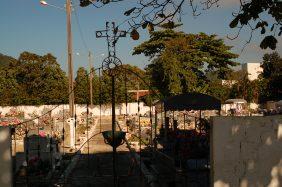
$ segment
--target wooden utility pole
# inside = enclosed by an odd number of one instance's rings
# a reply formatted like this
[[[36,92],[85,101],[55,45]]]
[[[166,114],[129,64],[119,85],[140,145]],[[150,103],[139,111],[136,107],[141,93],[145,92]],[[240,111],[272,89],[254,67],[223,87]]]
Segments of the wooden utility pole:
[[[68,73],[69,91],[69,105],[70,117],[73,118],[74,116],[74,96],[73,73],[73,66],[72,49],[72,40],[71,23],[71,0],[66,0],[66,4],[67,24],[67,43],[68,61]]]
[[[89,83],[90,97],[90,108],[94,107],[93,106],[93,88],[92,84],[93,78],[92,66],[91,57],[92,55],[90,51],[89,52],[88,56],[89,62],[89,67],[90,71],[88,72],[90,72],[89,77]]]

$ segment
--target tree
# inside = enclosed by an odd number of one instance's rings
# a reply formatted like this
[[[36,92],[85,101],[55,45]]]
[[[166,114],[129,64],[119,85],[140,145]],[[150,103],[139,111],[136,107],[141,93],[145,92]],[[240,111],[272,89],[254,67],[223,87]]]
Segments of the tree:
[[[281,100],[282,98],[282,83],[281,85],[282,79],[282,59],[278,53],[274,51],[274,53],[264,55],[263,60],[261,67],[263,68],[263,72],[261,74],[261,80],[262,82],[261,85],[265,86],[261,89],[263,89],[261,96],[261,100],[263,101],[272,100]]]
[[[251,81],[249,80],[247,72],[245,72],[242,70],[234,72],[231,76],[233,81],[234,79],[235,83],[233,86],[232,86],[229,97],[232,98],[240,98],[244,99],[248,102],[253,102],[258,103],[259,96],[260,92],[260,82],[259,80],[255,80]]]
[[[17,82],[16,78],[15,77],[16,72],[12,69],[10,69],[7,67],[3,68],[0,68],[0,96],[1,94],[0,101],[0,106],[3,106],[14,105],[18,103],[19,103],[19,99],[22,94],[23,96],[23,91],[21,87]]]
[[[75,103],[80,104],[85,104],[90,102],[89,83],[89,77],[87,72],[84,67],[79,67],[79,69],[77,71],[77,75],[75,79],[74,93],[75,97]]]
[[[99,77],[95,71],[95,70],[93,67],[91,71],[92,73],[93,78],[92,80],[92,84],[93,94],[92,96],[93,100],[93,104],[97,105],[100,104],[100,86]]]
[[[17,62],[15,61],[17,60],[12,57],[5,55],[4,55],[0,53],[0,68],[2,68],[6,67],[11,63]]]
[[[207,94],[212,96],[218,99],[223,103],[230,97],[230,93],[231,89],[229,85],[223,84],[223,83],[222,79],[218,78],[218,77],[217,73],[213,72],[208,72],[206,75],[208,79],[208,83]],[[229,78],[229,74],[227,80],[228,81],[233,81],[233,80]],[[232,71],[231,74],[233,73]]]
[[[150,57],[151,61],[146,70],[150,77],[153,85],[165,96],[175,95],[180,93],[193,92],[191,91],[206,93],[208,88],[208,81],[206,73],[211,72],[215,72],[218,76],[218,78],[225,78],[231,70],[230,67],[237,65],[237,63],[231,60],[237,57],[237,55],[230,52],[231,47],[225,45],[222,39],[217,39],[215,35],[207,35],[203,33],[197,34],[186,34],[182,32],[176,32],[171,29],[167,29],[162,31],[152,32],[149,40],[134,48],[134,55],[143,53],[146,56]]]
[[[128,90],[133,89],[138,89],[138,84],[140,89],[148,89],[148,87],[145,72],[136,66],[132,66],[127,64],[128,65],[123,65],[119,66],[116,70],[115,81],[115,93],[116,103],[124,103],[126,100],[126,93],[127,95],[127,102],[134,101],[130,93],[127,93]],[[111,88],[112,81],[111,77],[107,71],[105,70],[101,72],[101,77],[98,77],[96,73],[92,69],[93,75],[93,104],[106,104],[111,102],[111,92],[112,86]],[[90,102],[89,95],[89,76],[85,68],[81,67],[77,70],[77,75],[75,81],[75,86],[74,90],[75,94],[75,102],[81,104],[85,104]]]
[[[17,60],[9,56],[8,56],[1,54],[0,55],[0,96],[1,94],[0,101],[0,105],[3,106],[8,105],[12,103],[16,100],[17,100],[18,95],[21,95],[21,91],[20,87],[15,78],[15,70],[9,67],[10,65],[11,64],[16,62]]]
[[[132,89],[137,90],[139,85],[139,89],[148,89],[148,80],[144,71],[137,67],[127,64],[126,65],[122,65],[116,68],[115,71],[117,72],[115,76],[115,88],[116,102],[119,103],[123,103],[126,101],[126,97],[127,95],[127,100],[128,102],[133,101],[132,94],[128,93],[129,92],[127,91]],[[102,91],[103,89],[102,98],[102,102],[105,103],[109,103],[111,100],[111,85],[112,81],[110,76],[108,72],[104,71],[101,79]]]
[[[247,26],[250,30],[250,37],[248,43],[249,43],[255,30],[260,29],[261,31],[261,35],[268,33],[261,42],[260,47],[263,49],[270,48],[275,50],[277,42],[276,36],[277,37],[282,35],[282,2],[278,0],[256,0],[246,1],[238,0],[239,4],[239,11],[231,14],[235,17],[230,24],[230,28],[238,29],[238,34],[234,37],[237,38],[243,28]],[[154,26],[163,24],[167,21],[172,24],[178,16],[180,19],[187,4],[191,7],[192,15],[196,16],[200,15],[202,10],[207,10],[214,6],[218,6],[225,0],[205,0],[201,1],[191,0],[140,0],[135,2],[137,5],[124,12],[124,15],[129,17],[126,21],[128,22],[131,28],[132,32],[136,33],[136,29],[140,27],[146,28],[150,31],[154,30]],[[100,0],[96,1],[90,0],[80,0],[80,5],[83,7],[87,6],[91,4],[98,8],[111,2],[117,2],[125,0]],[[269,22],[265,21],[265,17],[272,17]]]
[[[61,69],[55,58],[52,54],[47,54],[42,56],[35,54],[27,52],[22,52],[20,56],[16,63],[9,65],[16,71],[15,75],[17,83],[19,84],[23,92],[19,99],[17,104],[34,104],[32,105],[41,104],[53,104],[66,103],[68,94],[67,87],[67,78],[65,74]]]

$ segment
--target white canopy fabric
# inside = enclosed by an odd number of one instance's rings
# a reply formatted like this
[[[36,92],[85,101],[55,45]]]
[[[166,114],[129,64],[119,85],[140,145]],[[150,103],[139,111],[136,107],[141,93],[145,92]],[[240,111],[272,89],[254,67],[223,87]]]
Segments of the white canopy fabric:
[[[229,99],[225,101],[225,104],[237,104],[235,103],[242,104],[247,103],[247,101],[243,99]]]

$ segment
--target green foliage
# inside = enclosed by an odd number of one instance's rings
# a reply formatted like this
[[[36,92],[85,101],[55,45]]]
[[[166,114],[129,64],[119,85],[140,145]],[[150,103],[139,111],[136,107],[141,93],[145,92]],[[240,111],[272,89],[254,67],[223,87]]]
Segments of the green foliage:
[[[148,86],[144,82],[148,82],[145,72],[139,68],[135,66],[127,65],[123,65],[117,69],[116,68],[117,73],[115,76],[115,97],[116,103],[122,103],[126,102],[126,93],[127,93],[127,101],[130,102],[134,101],[132,94],[126,92],[130,90],[137,90],[139,84],[139,89],[148,89]],[[111,102],[112,79],[108,72],[104,71],[99,79],[95,73],[93,79],[93,104],[103,104]],[[75,86],[75,103],[85,104],[90,102],[89,95],[89,77],[87,71],[82,67],[78,69],[77,74],[75,81],[76,81]],[[101,87],[101,94],[100,92]]]
[[[230,26],[230,28],[242,27],[247,25],[250,26],[250,23],[254,22],[256,23],[256,27],[251,29],[254,29],[252,30],[259,29],[260,29],[262,35],[266,34],[266,29],[269,28],[269,33],[273,32],[273,34],[265,37],[264,38],[259,46],[263,49],[269,48],[273,50],[276,48],[277,40],[275,37],[275,30],[277,29],[281,30],[277,32],[280,37],[282,33],[282,27],[281,23],[282,17],[282,2],[277,0],[253,0],[251,1],[241,1],[241,5],[240,10],[239,12],[231,22],[229,26]],[[263,20],[263,18],[262,13],[266,13],[273,18],[271,23]]]
[[[50,54],[47,54],[43,56],[38,55],[27,52],[23,52],[20,56],[16,65],[17,67],[17,72],[16,76],[17,82],[21,84],[21,86],[25,91],[27,95],[26,95],[24,103],[20,104],[42,104],[47,103],[51,104],[64,103],[67,99],[68,94],[67,87],[67,78],[65,74],[61,69],[59,65],[56,61],[56,58]]]
[[[208,80],[206,74],[209,72],[215,72],[218,76],[218,78],[225,78],[230,71],[231,73],[231,67],[238,64],[230,59],[237,58],[237,55],[230,52],[231,47],[225,45],[222,39],[217,39],[215,35],[207,35],[203,33],[197,34],[186,34],[182,32],[176,32],[171,29],[161,31],[152,32],[149,40],[134,48],[133,54],[143,54],[151,58],[151,62],[146,69],[148,75],[150,76],[153,86],[156,87],[163,96],[167,96],[190,92],[196,92],[207,93],[208,87]]]
[[[261,101],[274,100],[281,100],[282,98],[282,83],[281,85],[282,79],[282,59],[278,53],[276,52],[269,54],[265,54],[263,58],[263,62],[261,66],[263,69],[263,71],[261,75],[261,86],[262,91],[260,97]]]
[[[5,65],[0,67],[0,106],[11,105],[30,105],[53,104],[68,103],[68,81],[66,75],[61,69],[54,56],[47,54],[42,56],[27,52],[22,52],[18,60],[12,58],[4,55],[0,56]],[[126,92],[131,89],[148,89],[147,83],[149,82],[145,72],[136,66],[127,65],[123,65],[118,69],[118,73],[115,78],[116,100],[117,103],[126,102],[126,93],[127,93],[129,102],[134,100],[131,94]],[[93,103],[97,105],[100,103],[100,96],[101,98],[101,104],[110,103],[111,101],[111,78],[107,72],[102,72],[100,79],[92,68]],[[75,103],[80,104],[85,104],[90,103],[89,80],[89,74],[85,68],[80,67],[77,72],[74,84]]]
[[[148,78],[143,70],[135,66],[132,66],[128,64],[124,65],[120,66],[122,67],[118,67],[117,74],[115,77],[115,81],[116,101],[118,103],[126,102],[126,92],[127,94],[127,101],[129,102],[134,101],[132,94],[128,93],[129,90],[146,89],[148,89]],[[102,102],[105,103],[109,103],[111,100],[111,86],[112,80],[108,73],[107,72],[103,72],[101,84],[102,84],[103,91],[102,96]]]
[[[56,58],[50,54],[48,54],[41,56],[27,52],[23,52],[20,56],[18,60],[12,60],[7,67],[1,69],[0,72],[1,76],[0,81],[0,92],[1,96],[0,101],[1,105],[24,105],[51,104],[64,103],[67,99],[67,79],[64,72],[61,69],[59,65],[56,61]]]
[[[7,66],[11,63],[13,63],[17,60],[12,57],[4,55],[0,53],[0,68],[8,67]]]
[[[239,29],[239,33],[246,26],[250,33],[249,37],[251,41],[253,35],[253,31],[259,30],[261,35],[264,37],[260,44],[261,49],[265,49],[269,48],[275,50],[278,40],[276,39],[282,35],[282,22],[281,24],[282,16],[282,4],[281,0],[245,0],[247,1],[238,0],[239,4],[237,12],[230,11],[230,15],[232,14],[235,18],[230,22],[229,27],[233,29]],[[181,18],[183,11],[190,6],[193,16],[201,15],[201,10],[207,10],[215,6],[220,7],[221,3],[228,0],[208,0],[196,1],[192,0],[188,1],[182,0],[139,0],[134,5],[124,12],[125,16],[129,17],[127,20],[132,30],[142,27],[143,29],[147,28],[149,32],[154,31],[154,26],[158,26],[166,22],[166,28],[174,28],[174,24],[173,20],[178,16]],[[93,4],[96,8],[112,2],[123,1],[125,0],[80,0],[80,6],[85,7]],[[263,35],[267,34],[267,36]]]
[[[236,82],[232,87],[230,93],[229,97],[232,98],[240,98],[244,99],[249,102],[253,102],[257,103],[258,101],[259,96],[260,92],[260,81],[258,80],[250,81],[248,78],[248,74],[245,72],[241,70],[234,73],[233,78]]]
[[[213,72],[208,72],[206,76],[207,76],[208,80],[208,83],[207,94],[212,96],[218,99],[223,103],[228,99],[229,99],[230,93],[230,86],[222,84],[222,80],[218,78],[218,77],[217,73]],[[227,82],[228,80],[232,81],[233,80],[228,77]]]
[[[75,103],[80,104],[90,103],[89,94],[90,96],[89,87],[89,77],[87,72],[84,67],[80,67],[77,72],[77,75],[75,79],[74,93],[75,95]]]
[[[254,80],[250,81],[246,72],[240,71],[234,72],[230,78],[238,82],[232,86],[230,93],[230,98],[242,98],[250,102],[262,103],[271,100],[282,100],[282,88],[281,84],[282,80],[282,59],[277,52],[269,54],[265,54],[263,58],[263,62],[261,66],[263,68],[263,72],[260,74],[259,79]]]

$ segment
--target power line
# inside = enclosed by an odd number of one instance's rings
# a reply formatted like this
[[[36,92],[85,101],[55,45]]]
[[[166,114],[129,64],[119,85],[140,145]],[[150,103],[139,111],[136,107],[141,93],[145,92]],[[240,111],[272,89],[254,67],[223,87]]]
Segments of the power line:
[[[86,51],[89,51],[89,48],[85,40],[81,27],[78,17],[77,13],[77,9],[74,8],[74,11],[76,23],[78,27],[79,32],[82,43]]]

